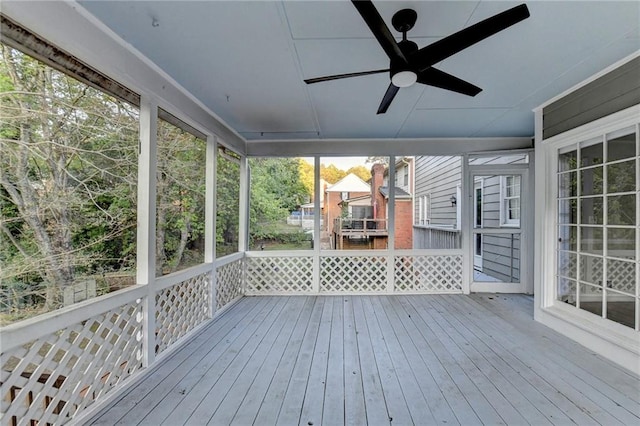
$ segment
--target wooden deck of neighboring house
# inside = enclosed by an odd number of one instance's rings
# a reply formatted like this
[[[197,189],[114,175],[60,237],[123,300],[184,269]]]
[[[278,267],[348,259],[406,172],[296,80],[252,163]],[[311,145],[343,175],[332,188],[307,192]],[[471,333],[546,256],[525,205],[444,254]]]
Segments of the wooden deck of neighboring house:
[[[338,296],[245,297],[212,322],[96,416],[89,424],[244,425],[433,424],[506,424],[510,425],[577,424],[627,425],[640,424],[640,378],[532,320],[533,299],[526,295]]]

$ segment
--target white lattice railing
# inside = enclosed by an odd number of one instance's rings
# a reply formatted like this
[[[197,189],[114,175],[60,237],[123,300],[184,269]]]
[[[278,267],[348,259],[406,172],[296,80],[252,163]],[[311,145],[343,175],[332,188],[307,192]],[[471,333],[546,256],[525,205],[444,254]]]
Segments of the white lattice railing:
[[[2,332],[2,352],[0,356],[2,391],[2,424],[63,424],[113,390],[142,367],[143,351],[143,309],[146,291],[145,287],[137,286],[118,293],[85,302],[4,328]]]
[[[440,251],[398,251],[392,255],[387,252],[366,250],[368,251],[343,251],[321,252],[316,263],[311,251],[289,252],[248,252],[245,259],[246,275],[246,295],[303,294],[386,293],[461,293],[463,278],[462,250],[451,250],[444,254]]]
[[[216,271],[216,309],[220,310],[243,294],[243,274],[244,258],[241,253],[232,255],[220,260],[217,264]]]
[[[212,276],[214,269],[213,264],[203,264],[155,280],[151,287],[139,285],[2,328],[2,343],[0,357],[0,382],[1,388],[0,423],[4,425],[63,424],[84,418],[103,403],[137,373],[155,361],[153,354],[162,355],[211,318],[215,312],[242,295],[243,253],[238,253],[217,261],[215,273],[220,287],[216,294],[216,304],[212,300]],[[146,312],[155,313],[153,321],[146,319]]]
[[[463,273],[463,258],[462,254],[438,254],[436,255],[405,255],[395,256],[394,265],[394,291],[399,292],[451,293],[461,293],[463,289],[462,287]]]
[[[260,252],[258,253],[248,253],[245,260],[246,266],[246,294],[250,295],[261,294],[301,294],[313,292],[313,278],[314,274],[313,257],[310,252],[301,252],[301,254],[279,254],[275,252]]]
[[[320,291],[332,293],[335,292],[361,292],[366,293],[387,292],[387,281],[388,257],[384,255],[355,254],[343,253],[338,254],[324,255],[320,256]]]
[[[155,297],[155,327],[156,353],[161,353],[200,324],[212,317],[211,310],[211,266],[206,264],[174,275],[161,278],[157,283],[158,290]]]

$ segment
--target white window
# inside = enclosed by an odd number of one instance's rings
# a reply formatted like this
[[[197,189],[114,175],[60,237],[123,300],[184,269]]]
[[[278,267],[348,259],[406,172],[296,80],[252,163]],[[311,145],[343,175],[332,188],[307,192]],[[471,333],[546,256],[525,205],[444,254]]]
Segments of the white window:
[[[408,186],[409,182],[409,172],[408,167],[404,167],[404,177],[403,184],[406,188]]]
[[[418,218],[417,225],[427,225],[430,223],[431,209],[431,203],[430,194],[422,196],[418,198]]]
[[[557,222],[556,253],[557,270],[556,275],[556,300],[618,323],[633,329],[640,330],[640,322],[634,312],[638,297],[640,249],[636,243],[640,227],[637,220],[638,198],[638,180],[637,171],[640,166],[640,146],[637,142],[637,132],[635,126],[604,134],[597,134],[592,138],[585,138],[560,147],[557,152],[557,193],[556,218]]]
[[[509,226],[520,226],[520,210],[521,202],[520,198],[521,186],[521,178],[519,175],[511,176],[503,176],[501,183],[501,224]]]

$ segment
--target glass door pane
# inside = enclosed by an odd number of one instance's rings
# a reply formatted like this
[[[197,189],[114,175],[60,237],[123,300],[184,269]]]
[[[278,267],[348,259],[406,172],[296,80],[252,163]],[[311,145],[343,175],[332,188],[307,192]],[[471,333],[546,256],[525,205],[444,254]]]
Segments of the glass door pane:
[[[490,291],[516,291],[512,284],[521,282],[521,230],[523,182],[523,174],[504,174],[476,174],[472,176],[473,182],[473,198],[472,239],[473,271],[472,282],[477,283],[496,283],[496,288]],[[506,284],[502,289],[498,288],[500,284]]]

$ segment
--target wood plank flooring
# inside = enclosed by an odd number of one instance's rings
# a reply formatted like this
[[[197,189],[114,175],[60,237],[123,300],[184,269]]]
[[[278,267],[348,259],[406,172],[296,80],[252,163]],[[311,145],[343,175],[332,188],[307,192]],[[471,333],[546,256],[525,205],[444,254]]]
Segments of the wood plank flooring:
[[[533,299],[524,295],[474,295],[283,297],[244,297],[88,423],[96,425],[230,425],[424,425],[437,424],[456,425],[550,425],[640,425],[640,378],[532,320]]]

